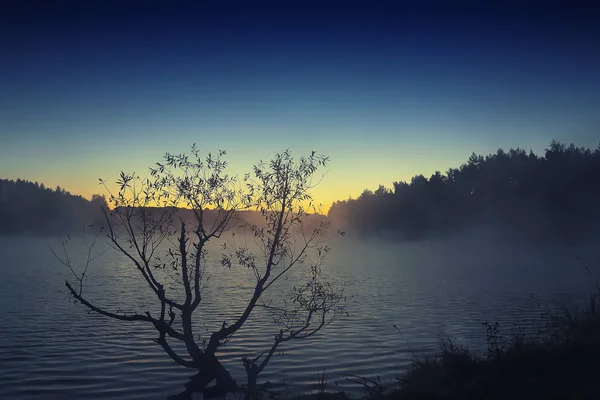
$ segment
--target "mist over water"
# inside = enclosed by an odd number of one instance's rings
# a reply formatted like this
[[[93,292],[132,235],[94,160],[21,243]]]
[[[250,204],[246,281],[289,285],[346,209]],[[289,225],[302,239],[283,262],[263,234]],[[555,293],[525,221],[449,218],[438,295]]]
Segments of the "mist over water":
[[[310,339],[287,343],[282,348],[285,354],[274,358],[260,378],[288,386],[295,394],[316,389],[318,371],[326,371],[330,390],[344,390],[353,395],[362,394],[362,388],[345,381],[343,374],[380,376],[383,384],[391,383],[415,355],[434,350],[440,334],[447,333],[475,349],[482,349],[485,344],[483,321],[500,321],[501,330],[508,334],[511,326],[528,324],[545,310],[574,305],[585,300],[596,282],[588,276],[577,257],[587,260],[594,278],[599,276],[597,245],[579,246],[531,244],[490,229],[480,228],[441,239],[401,242],[386,236],[359,238],[349,233],[330,242],[332,249],[323,272],[336,283],[344,282],[348,314]],[[4,389],[1,397],[13,399],[69,399],[73,398],[162,399],[181,391],[191,372],[174,364],[151,339],[157,335],[150,326],[115,321],[87,312],[86,308],[71,301],[64,284],[70,272],[53,258],[45,244],[58,245],[55,238],[6,236],[0,238],[0,300],[3,305],[0,314],[0,384]],[[91,266],[84,290],[90,300],[112,310],[157,312],[152,296],[123,257],[109,250]],[[206,272],[211,276],[200,307],[201,320],[196,321],[196,332],[202,333],[239,314],[253,287],[252,274],[240,268],[227,270],[220,265],[218,247],[215,243]],[[271,324],[267,315],[259,310],[222,351],[225,366],[243,383],[245,377],[240,357],[258,354],[267,348],[278,328]],[[287,290],[294,280],[293,274],[272,295]]]

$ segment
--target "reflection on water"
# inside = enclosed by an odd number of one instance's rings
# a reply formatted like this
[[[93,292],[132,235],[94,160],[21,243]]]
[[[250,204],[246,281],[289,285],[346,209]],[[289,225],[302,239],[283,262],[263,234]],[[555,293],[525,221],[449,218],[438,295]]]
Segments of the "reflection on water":
[[[515,245],[455,240],[452,244],[426,243],[391,246],[380,241],[361,242],[347,238],[335,245],[327,267],[330,276],[346,282],[349,314],[310,340],[286,344],[283,355],[274,358],[261,377],[277,384],[289,384],[297,393],[316,389],[319,371],[327,371],[329,389],[361,394],[361,388],[347,382],[342,374],[379,376],[384,384],[392,381],[415,355],[434,350],[439,333],[448,332],[464,343],[477,347],[484,345],[483,320],[499,320],[502,327],[516,323],[523,324],[543,312],[540,305],[557,306],[588,293],[593,285],[574,257],[594,255],[593,249],[539,248],[535,250]],[[111,320],[88,313],[82,306],[71,302],[63,284],[69,273],[53,259],[44,244],[53,239],[0,237],[0,377],[1,397],[9,399],[163,399],[180,391],[191,373],[174,364],[151,339],[157,336],[150,327]],[[91,269],[85,290],[88,296],[110,309],[154,310],[152,299],[122,258],[108,252]],[[240,299],[247,298],[252,283],[243,271],[225,273],[219,265],[210,265],[211,279],[197,328],[217,326],[241,309]],[[260,312],[223,350],[221,357],[241,383],[245,379],[241,357],[264,351],[276,330]]]

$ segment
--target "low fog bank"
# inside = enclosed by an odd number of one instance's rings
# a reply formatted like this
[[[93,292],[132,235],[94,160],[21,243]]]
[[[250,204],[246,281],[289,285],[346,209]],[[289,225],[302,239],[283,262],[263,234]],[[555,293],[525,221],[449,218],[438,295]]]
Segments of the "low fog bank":
[[[580,207],[574,206],[568,209],[557,212],[541,203],[516,204],[509,205],[515,210],[507,210],[491,207],[482,207],[478,210],[469,210],[470,215],[455,215],[453,210],[443,210],[431,209],[426,215],[416,211],[403,217],[402,210],[389,210],[373,208],[342,217],[334,215],[328,217],[334,227],[357,237],[368,238],[378,238],[398,242],[414,242],[453,239],[459,237],[487,237],[494,241],[502,241],[508,238],[533,246],[555,245],[560,246],[580,246],[598,242],[600,238],[600,215],[590,203]]]
[[[432,235],[420,240],[399,240],[395,232],[382,232],[366,235],[350,230],[343,239],[337,240],[332,245],[345,253],[341,258],[357,264],[362,264],[367,268],[375,263],[391,265],[395,268],[415,271],[415,276],[421,276],[426,271],[429,278],[436,280],[443,276],[461,276],[467,281],[482,279],[488,279],[492,276],[514,282],[517,287],[525,283],[535,284],[536,280],[557,281],[566,279],[576,285],[580,284],[593,290],[595,284],[600,283],[600,238],[596,237],[582,242],[569,240],[560,241],[534,240],[527,236],[501,226],[492,224],[482,224],[460,230],[453,234]]]
[[[485,258],[501,256],[506,254],[523,256],[532,255],[537,256],[547,254],[553,254],[570,255],[574,258],[594,255],[597,259],[600,255],[600,235],[591,235],[583,239],[565,232],[559,237],[535,236],[529,234],[531,227],[527,227],[522,230],[502,223],[495,223],[490,221],[477,225],[473,224],[450,233],[446,232],[432,232],[421,238],[406,238],[392,230],[366,233],[351,229],[345,231],[346,236],[353,242],[359,242],[366,246],[372,246],[376,248],[417,248],[429,249],[434,248],[449,254],[456,252],[460,254],[480,254]]]
[[[600,224],[590,224],[591,220],[596,217],[590,214],[589,218],[586,222],[581,224],[577,221],[549,217],[543,212],[539,210],[531,210],[526,217],[511,219],[493,215],[482,216],[476,221],[470,221],[450,229],[435,228],[410,232],[395,227],[366,229],[359,227],[350,226],[346,223],[333,223],[333,227],[357,238],[383,240],[395,243],[454,241],[459,238],[484,239],[495,243],[502,243],[509,240],[512,245],[525,245],[535,247],[553,246],[568,247],[588,246],[600,242]]]

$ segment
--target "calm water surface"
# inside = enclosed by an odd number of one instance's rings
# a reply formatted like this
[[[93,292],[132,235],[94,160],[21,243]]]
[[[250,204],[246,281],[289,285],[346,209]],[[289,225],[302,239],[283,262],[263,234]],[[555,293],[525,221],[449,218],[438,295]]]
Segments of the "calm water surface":
[[[557,246],[539,246],[533,249],[517,245],[499,245],[497,241],[457,239],[440,243],[392,244],[374,240],[366,242],[345,238],[334,246],[326,267],[327,274],[335,281],[345,281],[348,314],[311,339],[284,345],[285,354],[274,358],[262,375],[263,380],[284,384],[296,394],[316,389],[319,370],[327,372],[329,389],[361,394],[361,388],[346,381],[343,373],[381,378],[383,384],[392,383],[413,356],[434,350],[440,333],[448,333],[463,343],[481,349],[485,343],[482,321],[497,321],[507,330],[515,324],[525,325],[541,313],[544,307],[558,307],[586,297],[593,285],[575,256],[597,257],[593,247],[575,249]],[[53,238],[0,237],[0,399],[163,399],[180,391],[191,373],[176,365],[150,340],[157,335],[148,326],[110,320],[87,312],[83,306],[70,302],[63,283],[70,273],[50,255],[46,244],[58,245]],[[98,304],[114,311],[155,310],[151,297],[124,258],[110,251],[92,265],[84,293]],[[197,332],[216,327],[238,313],[253,287],[247,271],[225,271],[216,263],[208,267],[211,279],[204,295],[201,318],[197,323]],[[258,313],[222,351],[221,357],[242,384],[245,379],[240,357],[254,355],[266,349],[277,330],[265,315]]]

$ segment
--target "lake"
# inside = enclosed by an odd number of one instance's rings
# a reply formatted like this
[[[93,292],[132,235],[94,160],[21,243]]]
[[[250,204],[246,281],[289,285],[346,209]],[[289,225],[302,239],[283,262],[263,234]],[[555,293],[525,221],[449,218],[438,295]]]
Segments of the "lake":
[[[329,390],[344,390],[353,395],[363,394],[362,388],[346,380],[344,374],[378,377],[383,385],[392,384],[413,357],[435,350],[440,334],[447,334],[479,351],[485,348],[485,330],[481,323],[499,321],[501,332],[509,333],[512,326],[525,326],[548,308],[552,309],[586,300],[594,284],[575,257],[581,256],[591,260],[600,254],[593,245],[577,248],[549,245],[526,246],[483,234],[474,234],[449,240],[402,244],[372,239],[341,238],[334,242],[324,270],[332,280],[345,283],[348,314],[310,339],[287,343],[281,348],[285,353],[274,358],[258,380],[268,380],[292,393],[298,394],[316,390],[319,372],[326,371]],[[71,301],[64,284],[70,273],[50,253],[45,244],[58,246],[55,238],[0,237],[0,397],[7,399],[163,399],[181,391],[191,372],[174,364],[151,339],[157,336],[149,326],[111,320],[88,312],[84,307]],[[103,254],[90,268],[83,294],[110,310],[155,310],[151,296],[123,257],[113,251]],[[215,261],[206,267],[211,277],[200,308],[202,318],[196,322],[197,332],[217,326],[239,312],[252,287],[251,274],[240,269],[224,270],[215,254]],[[221,358],[241,384],[246,382],[240,357],[259,353],[267,348],[278,328],[272,325],[267,316],[257,313],[221,352]],[[592,272],[597,276],[598,268],[592,263]]]

